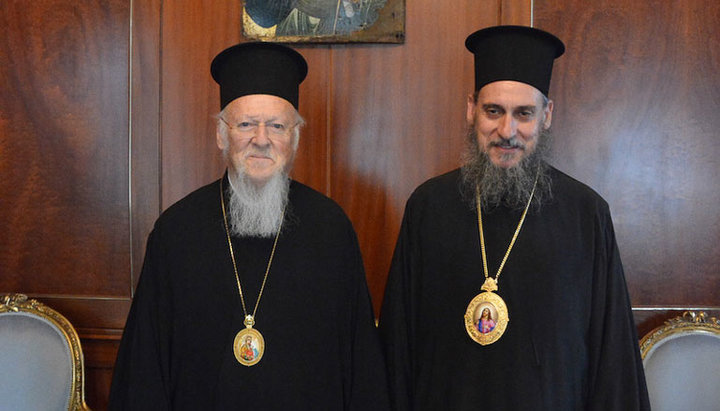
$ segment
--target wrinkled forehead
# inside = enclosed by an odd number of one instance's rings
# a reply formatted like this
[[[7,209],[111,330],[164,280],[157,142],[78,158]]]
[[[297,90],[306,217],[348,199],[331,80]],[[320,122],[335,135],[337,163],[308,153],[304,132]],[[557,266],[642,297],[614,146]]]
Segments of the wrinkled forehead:
[[[277,96],[262,94],[254,94],[240,97],[233,100],[224,108],[223,112],[232,118],[246,118],[260,121],[271,120],[289,120],[296,114],[296,110],[292,104],[286,100]]]

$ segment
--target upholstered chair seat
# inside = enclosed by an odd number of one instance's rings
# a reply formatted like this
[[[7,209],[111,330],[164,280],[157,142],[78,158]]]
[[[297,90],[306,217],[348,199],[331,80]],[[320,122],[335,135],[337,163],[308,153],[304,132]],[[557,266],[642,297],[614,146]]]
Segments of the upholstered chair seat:
[[[65,317],[35,300],[29,300],[23,295],[16,294],[4,296],[0,299],[0,410],[28,410],[47,411],[85,410],[83,387],[83,362],[79,339],[75,331]]]
[[[709,318],[703,313],[698,314],[687,312],[683,316],[667,321],[665,325],[652,331],[641,340],[641,348],[651,406],[654,411],[674,410],[691,411],[720,411],[720,322],[714,318]]]

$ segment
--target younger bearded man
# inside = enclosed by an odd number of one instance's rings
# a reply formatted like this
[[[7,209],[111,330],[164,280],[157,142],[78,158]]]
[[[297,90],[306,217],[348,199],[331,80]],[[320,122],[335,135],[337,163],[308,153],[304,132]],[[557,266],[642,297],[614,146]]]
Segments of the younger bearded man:
[[[392,404],[397,411],[416,410],[630,410],[649,409],[642,365],[622,267],[607,203],[588,187],[548,165],[545,161],[554,104],[547,98],[553,61],[565,51],[561,41],[549,33],[526,27],[503,26],[481,30],[468,37],[466,47],[475,54],[476,92],[467,100],[468,152],[463,168],[432,179],[417,188],[408,201],[387,285],[380,323],[388,363]],[[495,323],[484,332],[477,327],[486,311]]]

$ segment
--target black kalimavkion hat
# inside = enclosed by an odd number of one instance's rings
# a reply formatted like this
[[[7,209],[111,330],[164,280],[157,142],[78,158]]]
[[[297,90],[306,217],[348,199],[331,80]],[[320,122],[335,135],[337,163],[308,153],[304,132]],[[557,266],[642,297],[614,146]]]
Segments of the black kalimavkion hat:
[[[216,56],[211,63],[211,73],[213,78],[220,86],[221,109],[238,97],[255,94],[267,94],[280,97],[288,101],[297,109],[300,83],[305,79],[308,69],[307,63],[300,53],[288,47],[279,44],[262,42],[251,42],[240,44],[227,48]]]
[[[474,54],[475,62],[475,91],[479,90],[485,85],[495,81],[512,80],[528,84],[536,88],[548,97],[548,93],[554,60],[565,52],[565,47],[561,40],[549,33],[535,28],[520,26],[496,26],[477,31],[466,38],[465,47]]]

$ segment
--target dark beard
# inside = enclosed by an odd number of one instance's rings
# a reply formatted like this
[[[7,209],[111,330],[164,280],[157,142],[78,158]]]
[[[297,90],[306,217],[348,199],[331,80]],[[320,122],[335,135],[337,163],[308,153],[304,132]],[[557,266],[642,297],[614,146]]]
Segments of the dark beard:
[[[493,164],[487,153],[480,148],[477,137],[477,133],[474,127],[470,127],[467,134],[467,147],[463,157],[463,165],[461,169],[461,187],[464,199],[475,208],[475,193],[478,186],[480,193],[480,202],[483,209],[490,209],[500,206],[516,209],[524,209],[531,194],[537,177],[537,183],[531,204],[533,209],[539,209],[541,205],[552,198],[551,183],[548,166],[545,160],[550,144],[551,137],[548,131],[542,131],[538,137],[538,141],[535,151],[515,166],[510,168],[502,168]]]

